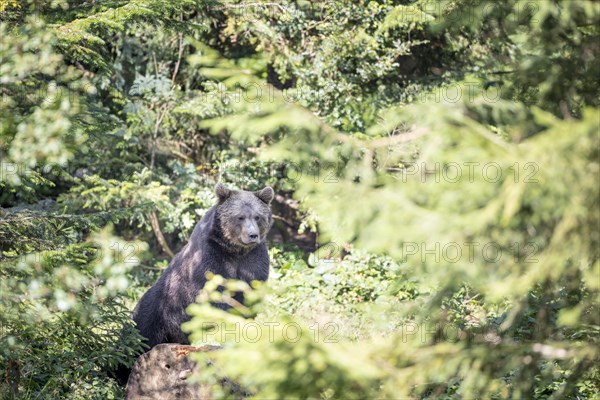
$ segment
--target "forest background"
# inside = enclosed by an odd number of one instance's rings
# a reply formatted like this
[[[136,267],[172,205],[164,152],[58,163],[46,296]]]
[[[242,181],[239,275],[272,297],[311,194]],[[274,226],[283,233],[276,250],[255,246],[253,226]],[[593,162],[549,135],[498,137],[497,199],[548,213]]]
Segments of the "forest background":
[[[131,364],[141,344],[128,319],[131,308],[187,240],[195,224],[214,202],[213,185],[220,180],[233,188],[251,190],[273,185],[275,225],[270,236],[271,280],[256,291],[250,308],[227,314],[210,309],[205,303],[189,308],[194,317],[186,327],[196,341],[225,342],[225,349],[213,354],[219,368],[196,378],[211,381],[224,374],[245,385],[258,398],[536,398],[598,398],[600,379],[598,364],[600,266],[599,151],[600,3],[593,1],[360,0],[355,2],[166,0],[66,1],[0,0],[0,398],[102,399],[123,397],[123,390],[104,371],[119,363]],[[219,329],[239,329],[234,337],[219,337]]]

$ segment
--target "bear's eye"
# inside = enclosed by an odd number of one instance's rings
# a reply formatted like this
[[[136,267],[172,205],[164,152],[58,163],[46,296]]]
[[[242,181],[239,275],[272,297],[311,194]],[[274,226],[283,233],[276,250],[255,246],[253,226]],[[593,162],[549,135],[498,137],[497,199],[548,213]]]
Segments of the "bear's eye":
[[[260,219],[260,217],[259,216],[255,216],[254,220],[255,219],[257,221],[261,220]]]
[[[243,221],[245,218],[246,217],[240,216],[239,215],[238,220]]]

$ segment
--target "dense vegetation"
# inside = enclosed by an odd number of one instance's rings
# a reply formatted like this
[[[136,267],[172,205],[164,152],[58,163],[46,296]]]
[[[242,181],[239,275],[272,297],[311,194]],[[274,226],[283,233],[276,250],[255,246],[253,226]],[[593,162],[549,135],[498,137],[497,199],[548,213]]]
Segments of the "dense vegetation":
[[[111,366],[131,362],[141,343],[127,316],[137,300],[186,241],[195,224],[214,202],[213,187],[220,180],[235,188],[255,190],[268,184],[275,188],[275,224],[271,236],[272,279],[249,295],[253,305],[226,313],[210,308],[206,300],[215,295],[216,278],[190,311],[194,318],[185,327],[197,342],[227,342],[215,356],[219,372],[242,382],[258,398],[501,398],[572,399],[599,398],[600,372],[598,367],[600,267],[599,148],[600,4],[593,1],[482,1],[460,0],[297,1],[155,0],[73,1],[0,0],[0,398],[105,399],[123,397],[123,391],[105,372]],[[211,369],[198,378],[216,379]]]

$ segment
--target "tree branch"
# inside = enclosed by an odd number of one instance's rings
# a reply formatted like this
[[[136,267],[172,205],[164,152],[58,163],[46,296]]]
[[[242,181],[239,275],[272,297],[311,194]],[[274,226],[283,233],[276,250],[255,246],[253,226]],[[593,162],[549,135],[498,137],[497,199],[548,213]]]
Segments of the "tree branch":
[[[151,211],[149,214],[151,225],[156,238],[164,253],[166,253],[170,258],[174,258],[174,254],[168,245],[166,240],[160,228],[158,217],[155,211]]]
[[[175,79],[178,73],[181,62],[184,49],[183,40],[183,33],[180,32],[178,35],[179,37],[179,45],[178,58],[175,66],[174,69],[171,80],[171,85],[173,85],[175,81]],[[181,13],[180,16],[180,21],[183,21],[183,17]]]

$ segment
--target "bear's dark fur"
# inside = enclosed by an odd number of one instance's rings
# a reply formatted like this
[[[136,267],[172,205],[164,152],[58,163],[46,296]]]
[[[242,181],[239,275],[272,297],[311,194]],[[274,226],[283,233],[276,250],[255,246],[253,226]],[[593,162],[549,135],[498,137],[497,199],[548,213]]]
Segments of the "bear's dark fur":
[[[218,199],[218,203],[208,211],[196,226],[187,244],[172,260],[168,267],[154,285],[144,294],[135,308],[132,316],[142,336],[146,338],[150,348],[162,343],[189,344],[188,337],[180,328],[181,324],[189,319],[185,309],[193,303],[206,281],[206,273],[210,272],[228,279],[238,279],[249,283],[254,280],[266,281],[269,274],[269,259],[266,242],[266,235],[272,225],[272,218],[270,204],[274,196],[273,188],[268,187],[256,192],[229,190],[219,182],[215,189]],[[128,372],[119,371],[119,380],[123,381]],[[227,308],[223,303],[217,307]]]
[[[188,306],[193,303],[206,281],[205,273],[210,272],[228,279],[238,279],[249,283],[253,280],[266,281],[269,273],[269,259],[265,238],[272,224],[272,217],[269,205],[275,195],[269,186],[257,192],[237,191],[229,190],[219,183],[216,188],[218,203],[210,209],[196,226],[187,245],[175,256],[155,285],[148,290],[140,300],[133,313],[133,318],[142,336],[148,339],[147,344],[151,347],[161,343],[189,344],[187,336],[180,329],[181,324],[190,319],[185,310]]]

